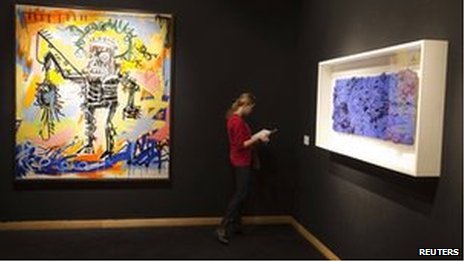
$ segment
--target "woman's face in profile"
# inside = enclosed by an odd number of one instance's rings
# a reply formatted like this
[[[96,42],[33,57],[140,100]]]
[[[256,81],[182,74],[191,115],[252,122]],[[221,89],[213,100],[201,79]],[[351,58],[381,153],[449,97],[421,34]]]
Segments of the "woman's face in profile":
[[[251,105],[245,105],[243,108],[243,112],[245,116],[246,114],[246,116],[251,114],[255,105],[253,104]]]

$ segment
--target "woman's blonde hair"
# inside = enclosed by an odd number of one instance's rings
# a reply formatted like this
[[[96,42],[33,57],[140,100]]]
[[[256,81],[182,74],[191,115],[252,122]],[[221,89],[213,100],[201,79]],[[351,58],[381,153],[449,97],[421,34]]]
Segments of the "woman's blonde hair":
[[[236,111],[242,106],[250,105],[254,105],[255,103],[255,97],[253,94],[249,93],[242,93],[233,103],[226,113],[226,117],[227,119]]]

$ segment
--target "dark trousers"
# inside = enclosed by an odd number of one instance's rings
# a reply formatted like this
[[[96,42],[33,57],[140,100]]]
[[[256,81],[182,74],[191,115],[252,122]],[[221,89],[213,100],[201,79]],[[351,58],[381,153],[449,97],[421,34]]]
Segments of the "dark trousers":
[[[230,201],[225,215],[222,221],[221,225],[225,228],[227,232],[229,232],[233,225],[239,225],[241,222],[241,215],[243,204],[247,197],[250,191],[251,187],[251,171],[250,167],[234,167],[236,186],[236,190],[234,195]]]

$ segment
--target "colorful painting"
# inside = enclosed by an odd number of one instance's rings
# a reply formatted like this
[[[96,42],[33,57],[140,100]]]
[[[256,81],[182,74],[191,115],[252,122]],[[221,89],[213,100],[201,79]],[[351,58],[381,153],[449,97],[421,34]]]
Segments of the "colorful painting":
[[[334,101],[333,120],[333,129],[338,132],[354,134],[390,141],[397,143],[410,145],[414,144],[415,131],[416,127],[415,119],[416,119],[418,84],[418,76],[413,70],[403,70],[396,73],[383,74],[369,77],[357,77],[337,79],[335,83],[333,101]]]
[[[15,180],[44,179],[124,180],[131,179],[169,179],[170,139],[170,111],[173,20],[170,15],[47,7],[26,5],[16,5],[16,167]]]

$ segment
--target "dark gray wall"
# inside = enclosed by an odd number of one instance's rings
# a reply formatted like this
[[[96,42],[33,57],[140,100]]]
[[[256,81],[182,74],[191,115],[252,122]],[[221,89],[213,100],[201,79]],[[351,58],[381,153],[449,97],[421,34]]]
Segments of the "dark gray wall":
[[[136,0],[64,1],[31,1],[27,3],[62,4],[175,13],[175,59],[173,105],[172,181],[164,184],[131,183],[13,184],[14,61],[13,0],[0,1],[0,35],[4,38],[0,43],[0,111],[4,126],[0,131],[1,142],[5,149],[0,152],[2,167],[0,174],[0,220],[61,219],[196,216],[222,215],[233,187],[231,174],[227,163],[227,144],[223,116],[234,97],[244,90],[252,90],[258,98],[258,105],[250,121],[254,127],[278,127],[279,131],[271,144],[260,148],[264,169],[256,175],[255,191],[250,200],[247,214],[292,214],[342,258],[417,258],[417,248],[462,248],[462,2],[458,0],[382,0],[244,1],[187,0],[153,1]],[[308,133],[314,141],[317,80],[317,63],[322,60],[425,38],[448,39],[449,48],[442,176],[438,179],[415,179],[316,148],[302,146],[302,135]]]
[[[297,3],[284,1],[216,1],[212,0],[190,1],[105,0],[25,1],[20,3],[71,5],[107,8],[133,9],[154,12],[173,13],[175,17],[175,60],[174,67],[172,150],[172,182],[159,184],[141,183],[117,183],[17,184],[13,183],[14,113],[14,0],[0,1],[0,58],[0,110],[3,126],[0,130],[1,143],[4,148],[0,153],[1,170],[0,175],[0,220],[19,220],[64,219],[197,216],[222,216],[233,188],[233,181],[228,162],[224,113],[241,91],[253,91],[258,98],[255,115],[250,120],[255,129],[262,127],[285,126],[290,122],[287,112],[296,110],[296,105],[280,102],[284,100],[294,100],[297,94],[286,89],[290,86],[295,86],[296,28],[297,19],[291,15],[297,12]],[[287,142],[292,130],[284,127],[272,143],[260,149],[266,169],[256,175],[256,189],[250,199],[246,214],[288,214],[291,210],[293,178],[287,173],[295,173],[295,146]]]
[[[442,167],[441,177],[437,179],[415,179],[317,148],[313,145],[309,147],[298,146],[300,166],[295,209],[295,217],[342,258],[418,258],[418,248],[458,248],[462,249],[462,91],[462,0],[349,0],[318,0],[314,1],[304,1],[300,12],[301,18],[299,98],[299,137],[308,132],[314,141],[317,82],[317,63],[323,60],[420,39],[444,39],[449,41],[449,48]]]

